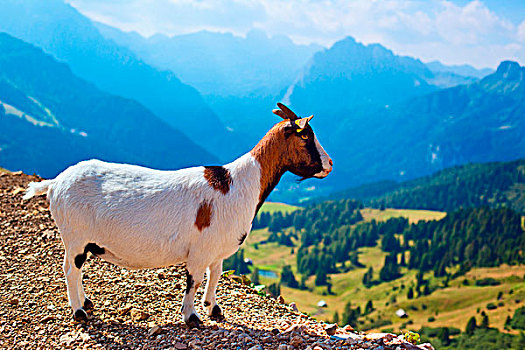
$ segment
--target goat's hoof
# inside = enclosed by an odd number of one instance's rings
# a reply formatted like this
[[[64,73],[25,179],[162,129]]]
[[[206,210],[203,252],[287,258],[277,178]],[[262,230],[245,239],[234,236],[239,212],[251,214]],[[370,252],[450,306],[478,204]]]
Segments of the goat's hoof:
[[[220,309],[219,305],[215,305],[212,310],[210,317],[210,318],[218,320],[220,320],[224,319],[221,308]]]
[[[188,320],[185,321],[186,325],[190,328],[200,328],[203,323],[202,322],[196,314],[191,314],[191,315]]]
[[[87,314],[84,309],[80,308],[81,309],[78,309],[74,312],[73,319],[78,322],[83,321],[87,321],[88,317]]]
[[[90,299],[86,298],[85,299],[83,305],[83,309],[85,310],[89,310],[93,309],[94,305],[92,301]]]

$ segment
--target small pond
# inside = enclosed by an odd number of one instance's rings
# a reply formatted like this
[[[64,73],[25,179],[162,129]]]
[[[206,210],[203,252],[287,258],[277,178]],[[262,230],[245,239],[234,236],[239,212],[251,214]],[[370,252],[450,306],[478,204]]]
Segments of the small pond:
[[[263,277],[270,278],[277,278],[278,276],[275,272],[268,270],[259,270],[259,275]]]

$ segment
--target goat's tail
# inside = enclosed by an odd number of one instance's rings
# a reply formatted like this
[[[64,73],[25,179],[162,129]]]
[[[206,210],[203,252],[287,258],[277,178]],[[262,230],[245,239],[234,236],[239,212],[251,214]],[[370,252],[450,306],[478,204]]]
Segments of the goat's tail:
[[[29,183],[28,187],[24,196],[23,197],[24,200],[27,200],[37,195],[46,194],[50,186],[54,183],[54,180],[43,180],[45,181],[37,182],[33,182]]]

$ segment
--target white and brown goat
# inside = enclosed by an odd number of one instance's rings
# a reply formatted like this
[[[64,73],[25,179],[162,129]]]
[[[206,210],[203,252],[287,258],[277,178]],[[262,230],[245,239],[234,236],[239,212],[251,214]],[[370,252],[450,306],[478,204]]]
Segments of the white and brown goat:
[[[250,152],[223,166],[202,166],[173,171],[160,171],[132,165],[107,163],[97,160],[84,161],[68,168],[54,179],[30,184],[24,199],[37,195],[47,193],[51,213],[59,229],[65,248],[65,255],[63,267],[67,282],[67,294],[76,320],[87,319],[85,310],[94,306],[83,291],[81,270],[89,252],[111,263],[130,269],[158,268],[186,262],[187,284],[182,308],[183,320],[191,327],[199,327],[201,321],[194,307],[194,297],[207,272],[208,279],[203,304],[209,316],[221,317],[222,312],[216,301],[216,289],[222,270],[222,261],[238,250],[250,231],[254,217],[264,201],[286,171],[307,178],[325,178],[332,169],[332,161],[317,140],[308,123],[312,117],[300,118],[279,102],[279,109],[272,111],[284,119],[276,124]]]

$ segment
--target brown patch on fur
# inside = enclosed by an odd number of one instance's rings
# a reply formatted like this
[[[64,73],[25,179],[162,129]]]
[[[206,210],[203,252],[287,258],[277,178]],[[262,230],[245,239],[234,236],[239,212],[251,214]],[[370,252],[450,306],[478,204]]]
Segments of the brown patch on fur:
[[[253,157],[258,161],[261,167],[260,191],[259,200],[255,214],[256,215],[258,211],[268,196],[278,183],[283,174],[286,172],[285,159],[283,159],[285,148],[284,146],[287,142],[284,129],[291,124],[289,120],[285,120],[280,122],[273,127],[250,152]]]
[[[307,178],[308,170],[311,170],[311,164],[313,159],[317,158],[320,166],[320,158],[314,142],[314,134],[310,126],[306,126],[306,129],[301,134],[297,133],[297,126],[289,120],[285,120],[276,124],[250,152],[253,157],[258,161],[261,167],[261,173],[259,203],[256,209],[255,216],[268,196],[278,183],[283,174],[287,171],[291,171],[296,174]],[[300,134],[306,135],[308,139],[301,139]],[[317,172],[323,170],[317,168]]]
[[[208,181],[209,185],[215,189],[215,190],[219,191],[225,195],[229,192],[230,186],[232,184],[232,180],[230,171],[221,166],[205,166],[204,173],[204,178]]]
[[[203,201],[200,205],[199,209],[198,209],[195,222],[195,226],[201,231],[205,228],[210,226],[211,222],[212,214],[212,201],[208,202],[209,201]]]

